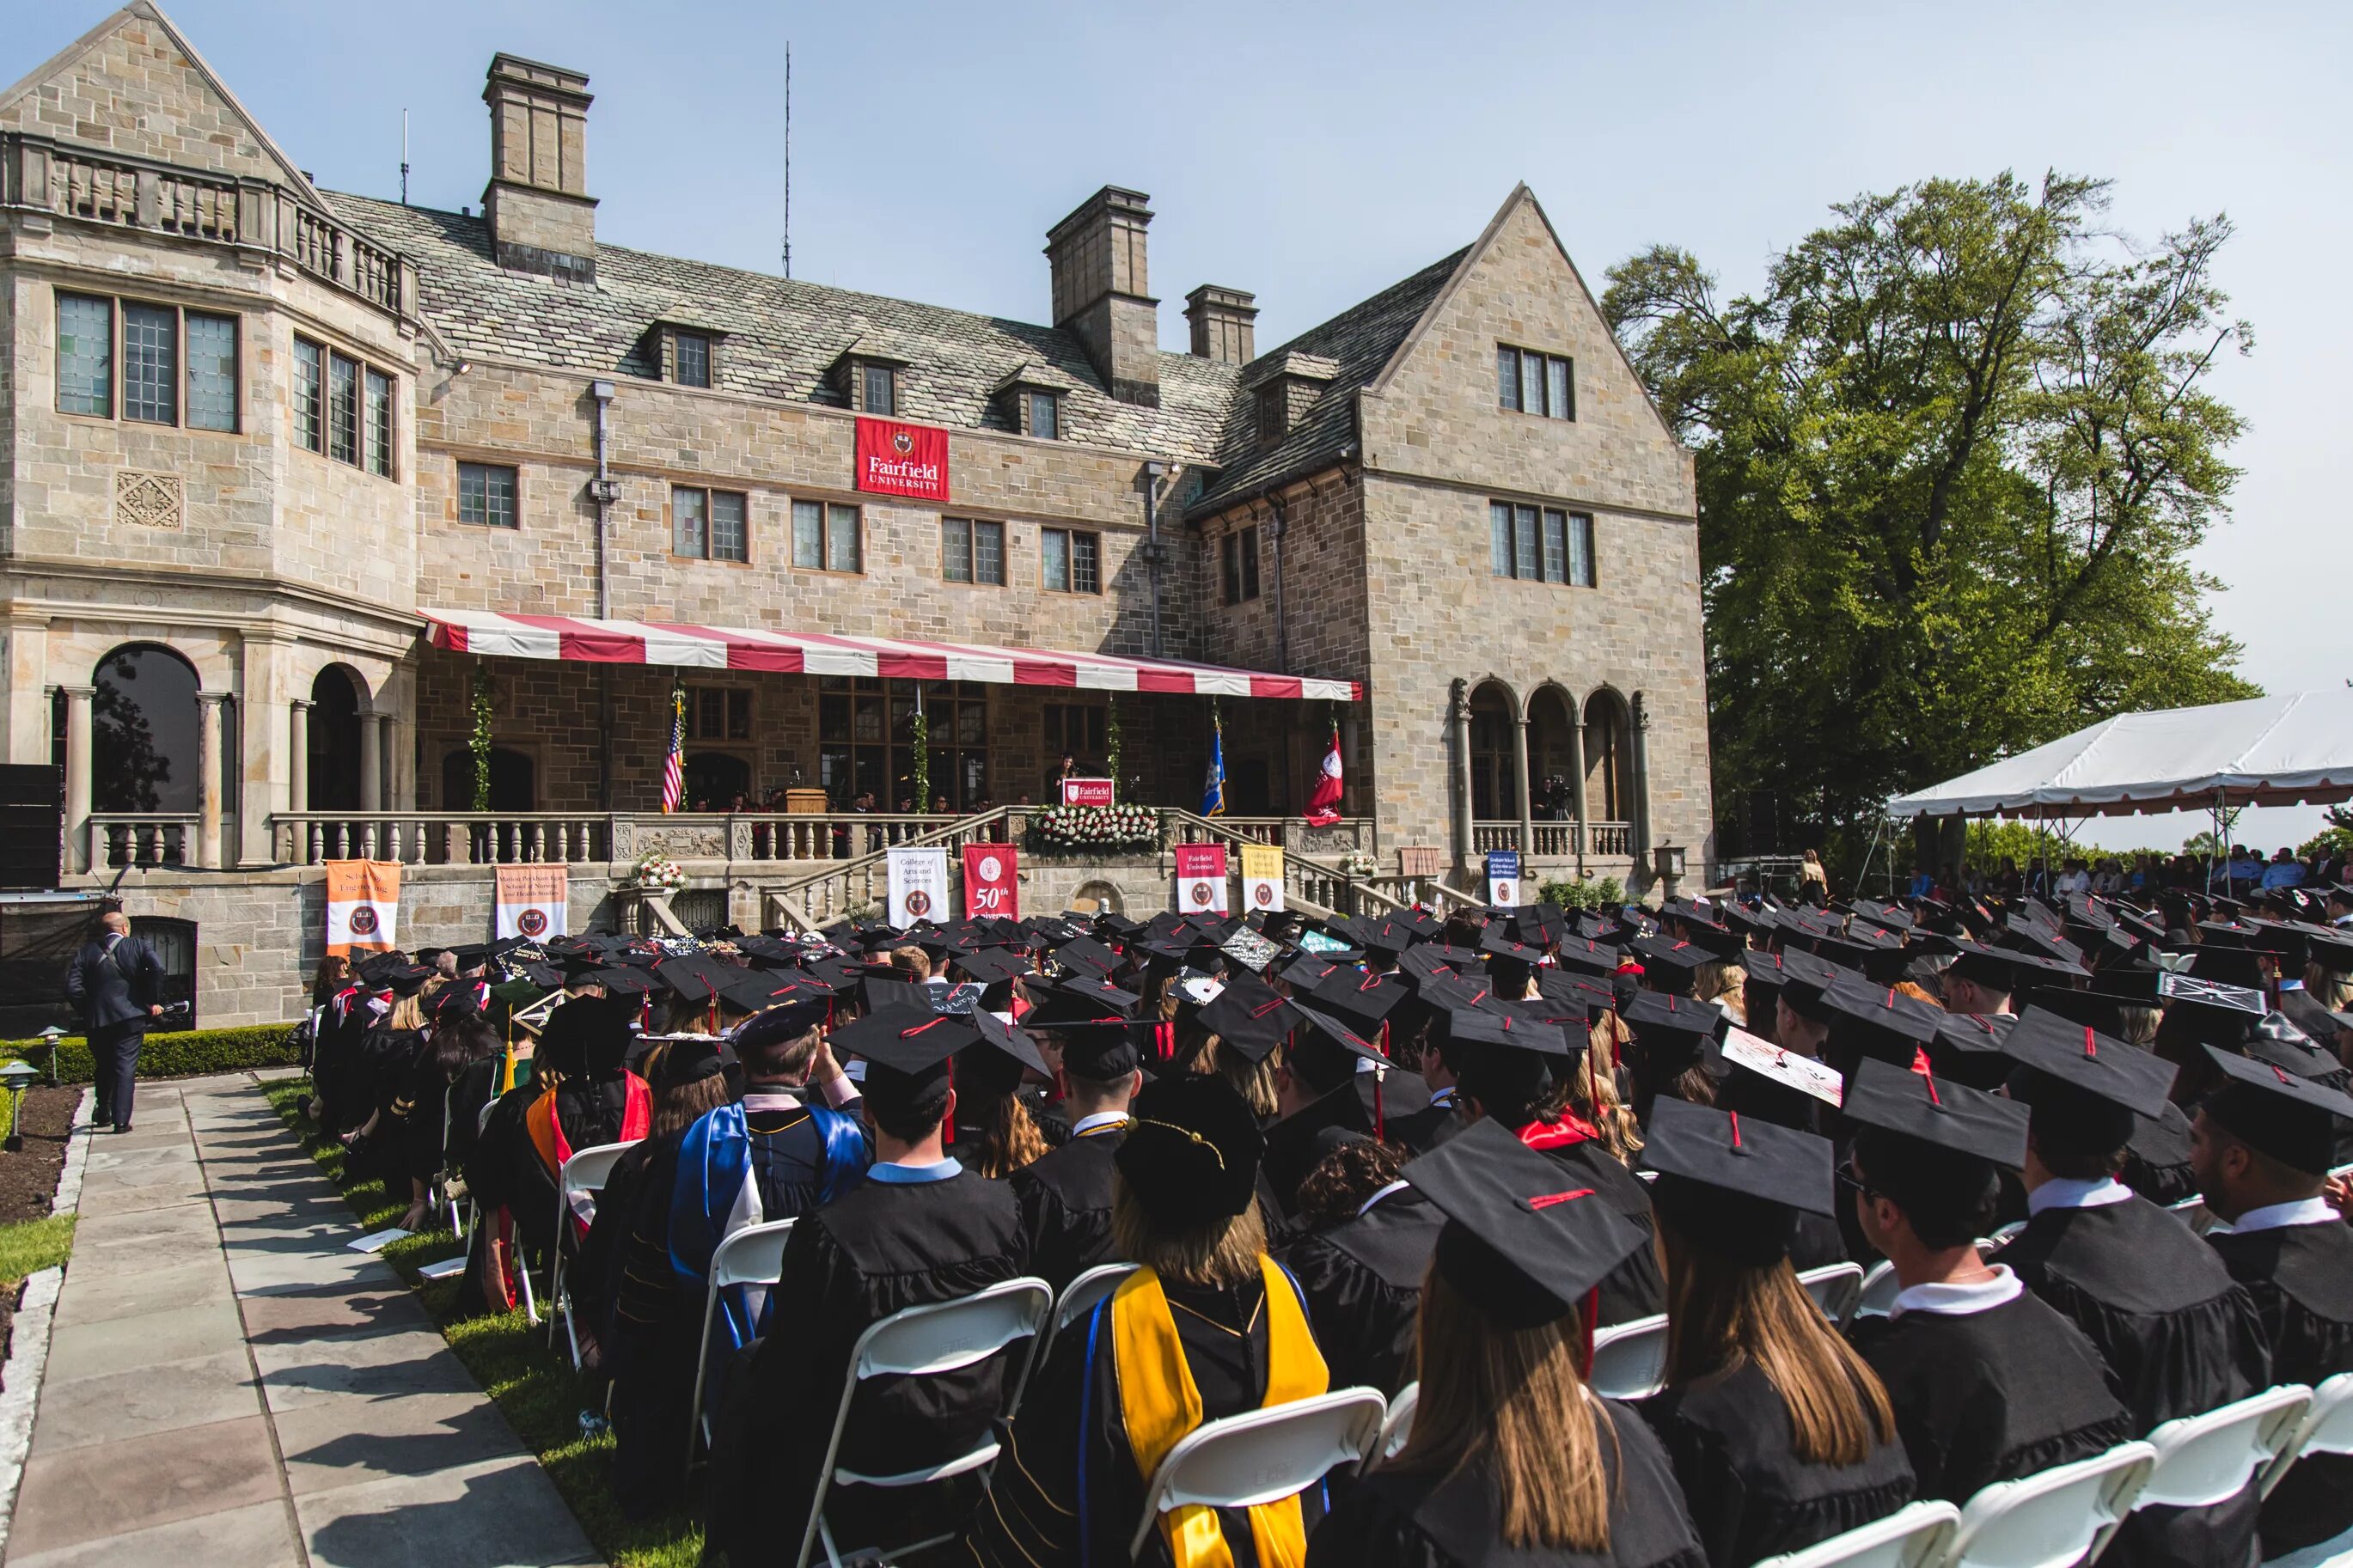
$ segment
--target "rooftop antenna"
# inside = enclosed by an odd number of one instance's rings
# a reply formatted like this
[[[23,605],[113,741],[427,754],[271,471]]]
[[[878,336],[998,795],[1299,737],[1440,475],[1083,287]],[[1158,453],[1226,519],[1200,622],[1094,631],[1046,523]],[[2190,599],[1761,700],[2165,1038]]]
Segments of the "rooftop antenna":
[[[789,42],[784,47],[784,280],[793,283],[793,45]]]
[[[402,148],[400,168],[400,201],[404,207],[408,205],[409,148],[409,110],[405,107],[402,113]]]

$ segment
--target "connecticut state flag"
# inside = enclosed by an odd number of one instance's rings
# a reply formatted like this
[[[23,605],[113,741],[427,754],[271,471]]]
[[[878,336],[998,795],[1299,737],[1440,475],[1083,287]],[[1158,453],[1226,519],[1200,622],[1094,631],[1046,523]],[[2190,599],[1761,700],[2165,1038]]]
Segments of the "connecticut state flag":
[[[1226,812],[1225,790],[1225,772],[1222,754],[1222,729],[1220,721],[1213,719],[1212,748],[1205,779],[1202,801],[1198,815],[1204,817],[1215,817]]]

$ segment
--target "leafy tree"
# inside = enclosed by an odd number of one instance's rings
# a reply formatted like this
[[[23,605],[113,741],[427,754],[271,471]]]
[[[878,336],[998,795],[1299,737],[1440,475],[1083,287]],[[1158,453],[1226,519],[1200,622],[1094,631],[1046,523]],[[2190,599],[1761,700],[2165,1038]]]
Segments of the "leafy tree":
[[[1695,451],[1713,744],[1720,802],[1764,788],[1845,843],[1886,797],[2038,744],[2116,711],[2221,700],[2255,694],[2232,670],[2240,647],[2212,626],[2200,595],[2217,585],[2187,561],[2223,508],[2237,474],[2221,455],[2243,422],[2206,386],[2218,356],[2253,345],[2211,275],[2232,225],[2218,215],[2140,248],[2102,231],[2105,183],[2052,174],[2037,186],[2008,174],[1990,180],[1934,180],[1836,205],[1831,221],[1775,259],[1760,292],[1726,300],[1693,255],[1662,244],[1613,268],[1603,308],[1668,419]]]

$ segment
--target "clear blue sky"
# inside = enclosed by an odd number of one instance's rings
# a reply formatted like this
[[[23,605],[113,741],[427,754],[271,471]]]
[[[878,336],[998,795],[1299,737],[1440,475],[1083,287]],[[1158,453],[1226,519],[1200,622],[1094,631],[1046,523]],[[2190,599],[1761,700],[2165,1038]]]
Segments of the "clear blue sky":
[[[1223,5],[1158,8],[1030,4],[794,7],[727,0],[642,4],[408,0],[388,8],[263,0],[171,0],[166,8],[280,142],[331,188],[396,195],[401,108],[411,110],[411,200],[447,207],[480,203],[489,152],[481,73],[499,48],[585,70],[593,85],[588,166],[601,237],[637,247],[775,270],[783,203],[783,47],[794,45],[794,270],[798,277],[1032,321],[1047,315],[1046,228],[1099,184],[1116,182],[1153,195],[1152,269],[1165,342],[1182,347],[1181,295],[1206,280],[1255,290],[1270,345],[1470,240],[1517,180],[1531,184],[1598,293],[1607,266],[1655,239],[1685,245],[1738,289],[1841,197],[1925,177],[2060,169],[2114,177],[2116,226],[2139,236],[2224,210],[2240,226],[2220,276],[2257,332],[2253,356],[2224,366],[2217,385],[2251,419],[2233,521],[2207,543],[2200,563],[2224,582],[2217,619],[2247,646],[2243,672],[2275,691],[2353,678],[2343,606],[2353,576],[2337,395],[2353,347],[2341,277],[2353,244],[2353,100],[2341,78],[2353,47],[2353,5],[2320,4],[1687,5]],[[0,77],[10,80],[105,14],[97,0],[12,0]],[[2165,818],[2101,823],[2102,840],[2175,845],[2186,829]],[[2309,831],[2316,811],[2252,816],[2245,833],[2266,845]]]

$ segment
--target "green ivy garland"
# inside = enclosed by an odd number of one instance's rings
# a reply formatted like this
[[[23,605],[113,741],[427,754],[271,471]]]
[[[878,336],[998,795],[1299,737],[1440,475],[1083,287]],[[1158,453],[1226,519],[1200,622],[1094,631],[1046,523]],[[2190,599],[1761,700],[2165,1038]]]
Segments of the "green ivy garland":
[[[929,812],[932,799],[928,742],[929,726],[927,716],[919,707],[914,714],[913,723],[913,756],[912,766],[913,805],[915,814]]]
[[[471,811],[480,813],[491,809],[491,791],[493,708],[491,679],[486,667],[478,663],[474,671],[471,693],[471,729],[469,743],[473,767]]]
[[[1106,772],[1113,784],[1115,799],[1121,797],[1123,791],[1120,782],[1123,750],[1123,733],[1118,705],[1114,696],[1107,701],[1106,730]]]

